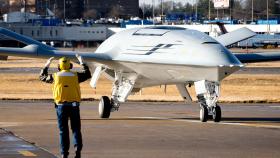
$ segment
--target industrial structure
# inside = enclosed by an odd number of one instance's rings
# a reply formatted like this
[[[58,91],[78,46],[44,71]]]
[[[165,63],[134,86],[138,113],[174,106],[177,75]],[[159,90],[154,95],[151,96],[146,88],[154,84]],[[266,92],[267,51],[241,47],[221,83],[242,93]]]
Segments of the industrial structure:
[[[37,0],[35,1],[36,5],[36,11],[38,14],[43,15],[47,14],[47,9],[49,9],[53,12],[55,13],[56,17],[66,19],[75,19],[84,17],[85,14],[90,12],[91,14],[90,18],[91,17],[102,18],[118,16],[119,17],[125,17],[138,16],[139,8],[139,0],[106,0],[106,2],[103,1],[105,0],[83,0],[85,1],[77,0],[66,0],[62,1],[56,0]]]
[[[56,17],[63,19],[79,19],[84,17],[87,18],[99,18],[116,17],[120,17],[125,18],[134,17],[138,16],[139,10],[139,0],[105,0],[107,1],[101,0],[1,0],[0,6],[1,10],[0,9],[1,14],[9,12],[19,11],[23,9],[27,12],[35,12],[41,16],[48,15],[49,11],[53,12]]]
[[[138,16],[139,10],[139,0],[106,0],[106,4],[104,1],[105,0],[86,0],[85,3],[85,10],[87,11],[94,10],[96,11],[98,15],[96,16],[101,17],[117,17],[115,16],[122,17],[134,17]]]

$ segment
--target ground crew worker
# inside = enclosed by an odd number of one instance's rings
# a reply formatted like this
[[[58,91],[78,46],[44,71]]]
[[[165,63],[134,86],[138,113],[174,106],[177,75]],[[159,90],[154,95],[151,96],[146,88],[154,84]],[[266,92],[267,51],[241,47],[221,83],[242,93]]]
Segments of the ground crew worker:
[[[69,136],[68,119],[70,118],[72,133],[73,131],[73,139],[76,157],[74,158],[81,158],[81,152],[83,145],[82,140],[81,129],[80,112],[79,107],[81,99],[80,88],[79,83],[83,82],[92,77],[89,69],[87,65],[83,61],[81,56],[76,55],[78,60],[83,68],[83,72],[75,72],[69,71],[73,66],[69,59],[65,57],[60,58],[59,61],[58,68],[59,72],[53,74],[48,74],[48,69],[54,57],[50,58],[46,63],[44,68],[41,71],[40,76],[40,80],[44,82],[53,84],[52,91],[53,89],[53,94],[57,116],[58,122],[60,141],[60,150],[63,158],[67,158],[69,154],[69,150],[70,144]]]

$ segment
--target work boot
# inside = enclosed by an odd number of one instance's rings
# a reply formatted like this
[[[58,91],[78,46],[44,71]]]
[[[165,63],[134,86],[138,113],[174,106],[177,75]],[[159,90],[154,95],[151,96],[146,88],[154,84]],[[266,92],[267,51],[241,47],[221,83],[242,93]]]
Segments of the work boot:
[[[79,151],[74,152],[76,153],[75,158],[81,158],[81,152]]]

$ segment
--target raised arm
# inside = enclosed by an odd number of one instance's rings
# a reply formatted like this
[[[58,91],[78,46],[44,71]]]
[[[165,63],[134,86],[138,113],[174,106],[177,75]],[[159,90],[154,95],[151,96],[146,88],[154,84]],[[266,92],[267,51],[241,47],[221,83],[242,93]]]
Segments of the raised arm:
[[[39,79],[44,82],[49,83],[53,83],[53,79],[52,74],[48,74],[48,70],[51,63],[54,58],[55,57],[50,57],[52,58],[49,58],[44,67],[41,71],[40,74]]]
[[[88,66],[87,65],[83,60],[83,58],[77,54],[76,55],[76,56],[79,62],[83,69],[82,71],[77,73],[78,75],[78,79],[79,83],[86,81],[86,80],[91,78],[91,73]]]

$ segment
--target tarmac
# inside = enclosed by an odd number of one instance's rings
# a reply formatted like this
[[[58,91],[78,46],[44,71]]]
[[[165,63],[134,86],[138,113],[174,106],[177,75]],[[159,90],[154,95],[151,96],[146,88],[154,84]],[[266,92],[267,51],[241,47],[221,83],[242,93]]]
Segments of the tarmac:
[[[82,129],[84,145],[82,157],[87,158],[185,158],[189,157],[196,158],[206,157],[209,158],[252,158],[261,158],[265,157],[274,158],[280,158],[280,104],[221,104],[223,118],[220,123],[215,123],[210,120],[206,123],[199,122],[199,106],[196,104],[186,104],[182,102],[129,102],[122,104],[119,111],[112,113],[110,119],[99,119],[98,114],[98,102],[83,102],[81,105]],[[0,101],[0,158],[36,157],[45,158],[59,156],[59,148],[58,133],[55,110],[51,102],[43,101]],[[70,157],[73,157],[73,147],[71,147]],[[29,156],[23,155],[28,152]]]
[[[28,142],[23,139],[22,139],[15,135],[11,132],[7,131],[3,129],[0,129],[0,157],[3,158],[15,158],[34,157],[50,158],[54,158],[57,157],[48,152],[48,151],[33,145],[34,144]]]

